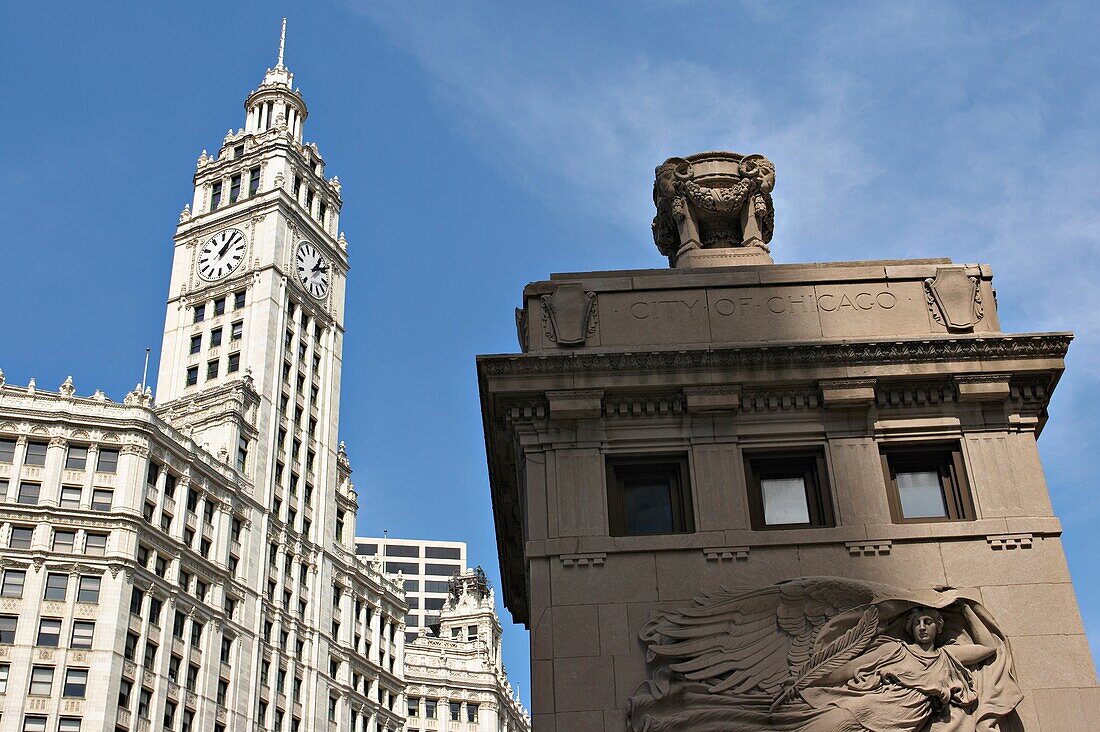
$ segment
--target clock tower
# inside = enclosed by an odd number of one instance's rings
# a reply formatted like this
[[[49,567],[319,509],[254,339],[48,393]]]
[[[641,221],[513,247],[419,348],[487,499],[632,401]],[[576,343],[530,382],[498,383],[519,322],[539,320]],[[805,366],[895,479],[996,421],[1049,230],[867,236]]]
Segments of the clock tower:
[[[193,202],[182,211],[174,240],[174,257],[158,380],[157,402],[169,420],[211,451],[235,461],[260,489],[275,483],[307,482],[308,476],[319,478],[335,466],[336,455],[345,283],[348,267],[347,242],[339,232],[340,180],[325,178],[325,163],[315,144],[302,141],[308,109],[283,60],[285,21],[277,63],[245,101],[245,126],[228,132],[215,156],[202,152],[195,172]]]

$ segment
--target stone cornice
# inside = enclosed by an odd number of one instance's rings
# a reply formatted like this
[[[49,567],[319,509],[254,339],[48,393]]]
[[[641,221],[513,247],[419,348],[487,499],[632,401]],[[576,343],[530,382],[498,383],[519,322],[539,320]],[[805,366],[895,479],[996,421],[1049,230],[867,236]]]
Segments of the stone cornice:
[[[585,351],[515,355],[478,356],[478,371],[482,377],[500,377],[576,373],[612,373],[633,371],[746,370],[837,365],[844,366],[1025,359],[1063,359],[1073,336],[1069,333],[990,335],[901,340],[813,342],[735,347],[678,348],[646,351]]]

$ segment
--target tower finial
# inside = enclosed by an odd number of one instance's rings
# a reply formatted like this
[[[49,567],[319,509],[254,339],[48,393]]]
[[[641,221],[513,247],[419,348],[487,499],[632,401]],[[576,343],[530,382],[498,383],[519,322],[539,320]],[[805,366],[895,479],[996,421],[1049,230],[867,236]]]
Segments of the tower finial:
[[[285,16],[282,20],[281,32],[278,55],[277,68],[282,68],[284,64],[285,37],[286,35],[286,20]]]

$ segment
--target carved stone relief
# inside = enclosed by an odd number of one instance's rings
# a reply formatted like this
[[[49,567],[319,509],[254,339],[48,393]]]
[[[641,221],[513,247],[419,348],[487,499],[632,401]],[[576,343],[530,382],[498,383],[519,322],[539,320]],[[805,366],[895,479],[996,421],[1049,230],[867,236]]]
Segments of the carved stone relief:
[[[937,269],[936,277],[923,280],[929,311],[933,319],[951,330],[968,330],[981,321],[984,315],[979,278],[967,274],[966,269],[962,267],[948,267]]]
[[[834,577],[808,577],[750,590],[723,589],[698,595],[689,607],[656,613],[640,632],[652,673],[628,702],[627,732],[743,732],[762,730],[821,732],[933,732],[1022,729],[1015,709],[1022,699],[1007,645],[992,616],[976,601],[952,591],[910,591],[879,584]]]
[[[556,286],[552,294],[541,296],[545,337],[560,346],[583,346],[588,337],[595,335],[598,323],[597,300],[595,293],[585,291],[579,283],[564,283]]]
[[[771,194],[775,184],[775,167],[765,156],[722,152],[695,154],[686,158],[670,158],[656,168],[653,196],[657,212],[652,224],[654,240],[660,252],[669,258],[670,266],[675,266],[679,258],[694,250],[754,247],[766,253],[774,231],[774,208]]]

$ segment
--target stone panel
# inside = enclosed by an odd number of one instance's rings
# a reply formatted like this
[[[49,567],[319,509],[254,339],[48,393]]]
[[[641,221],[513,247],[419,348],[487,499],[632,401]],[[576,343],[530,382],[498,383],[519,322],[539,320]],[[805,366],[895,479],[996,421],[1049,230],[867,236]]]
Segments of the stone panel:
[[[662,601],[689,600],[704,590],[714,590],[720,587],[748,587],[769,584],[798,576],[800,572],[797,548],[792,546],[775,548],[763,547],[752,548],[746,559],[707,560],[703,550],[665,551],[655,555],[659,596]]]
[[[549,502],[552,507],[550,525],[551,537],[572,536],[598,536],[607,534],[607,520],[606,493],[603,455],[596,449],[581,450],[561,450],[555,453],[556,469]]]
[[[547,503],[547,495],[546,454],[541,452],[526,453],[524,466],[525,470],[525,486],[527,497],[527,514],[529,518],[527,525],[527,540],[540,540],[548,538],[548,531],[547,522],[549,518]]]
[[[1039,723],[1039,732],[1093,732],[1097,729],[1100,718],[1100,688],[1047,689],[1035,691],[1032,696]]]
[[[736,446],[731,444],[695,446],[692,451],[693,477],[693,499],[697,520],[696,527],[698,531],[722,530],[734,527],[748,527],[748,514],[744,491],[738,488],[743,482],[738,474],[740,467]]]
[[[914,542],[910,543],[894,543],[888,555],[852,556],[845,545],[799,546],[798,553],[801,576],[833,575],[875,581],[896,585],[903,584],[912,588],[929,588],[948,584],[945,577],[940,545],[935,542]],[[945,551],[952,545],[944,546]],[[988,549],[983,541],[982,546]]]
[[[946,583],[953,586],[970,587],[993,585],[1004,585],[1070,582],[1069,575],[1060,541],[1055,538],[1034,537],[1031,547],[1011,550],[995,550],[985,541],[964,541],[944,543],[942,550],[943,564],[946,571]]]
[[[821,335],[826,338],[888,336],[902,334],[930,333],[933,329],[928,314],[926,301],[920,281],[887,283],[869,282],[854,284],[833,283],[814,286],[814,293],[821,323]]]
[[[533,660],[531,664],[531,685],[532,710],[555,710],[554,678],[553,660]]]
[[[990,586],[981,588],[983,603],[997,619],[1002,630],[1010,636],[1023,635],[1070,635],[1083,633],[1082,622],[1072,585],[1068,583],[1045,584],[1021,584],[1005,586]]]
[[[1014,469],[1016,457],[1005,434],[980,435],[967,435],[965,441],[970,471],[970,483],[979,517],[986,518],[1025,515],[1020,494],[1024,487]]]
[[[555,627],[561,632],[555,632],[553,640],[554,658],[601,655],[600,642],[598,608],[594,605],[577,605],[567,606],[563,605],[554,609],[554,617]]]
[[[553,607],[532,607],[531,612],[532,621],[530,631],[531,659],[552,659],[554,654]]]
[[[604,732],[604,722],[603,713],[599,711],[586,711],[584,712],[563,712],[556,715],[558,726],[563,730],[571,732]]]
[[[707,294],[714,342],[741,342],[787,340],[809,340],[821,337],[821,328],[815,304],[813,288],[805,286],[775,286],[708,290]]]
[[[839,525],[890,523],[891,517],[879,451],[874,441],[868,437],[849,440],[837,439],[830,442],[829,447],[833,492],[836,498],[835,509]]]
[[[711,341],[710,326],[707,311],[707,296],[704,290],[685,289],[672,291],[639,291],[602,293],[598,296],[601,340],[603,346],[617,346],[643,344],[650,345],[684,343],[706,343]]]
[[[605,604],[598,607],[599,625],[600,655],[607,656],[630,654],[636,645],[630,631],[626,604]]]
[[[1045,635],[1011,636],[1009,641],[1019,680],[1026,689],[1048,689],[1067,688],[1096,684],[1096,674],[1086,636],[1081,634],[1057,636]]]
[[[552,592],[555,607],[562,605],[593,604],[646,601],[656,601],[658,597],[655,562],[653,554],[636,553],[632,554],[608,554],[604,566],[581,566],[565,567],[557,559],[551,560],[550,568]]]
[[[553,660],[554,674],[555,711],[559,713],[577,711],[599,711],[615,708],[613,660],[609,657],[582,657],[580,658],[558,658]]]

